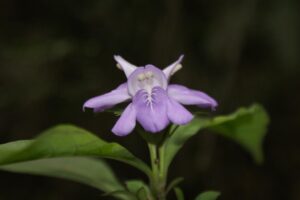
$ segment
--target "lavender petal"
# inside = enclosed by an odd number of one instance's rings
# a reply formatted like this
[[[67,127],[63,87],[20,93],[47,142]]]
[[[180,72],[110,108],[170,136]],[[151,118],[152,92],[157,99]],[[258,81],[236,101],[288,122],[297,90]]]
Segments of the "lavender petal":
[[[141,90],[137,92],[133,99],[133,103],[137,111],[137,120],[145,130],[153,133],[162,131],[169,124],[169,120],[167,114],[167,104],[168,98],[166,92],[166,91],[159,87],[156,87],[152,89],[152,93],[150,98],[145,90]],[[148,99],[151,98],[151,100]]]
[[[218,105],[218,103],[211,97],[205,93],[200,91],[190,89],[184,86],[180,85],[173,84],[168,86],[168,95],[174,99],[178,102],[185,105],[196,105],[200,107],[207,108],[211,108],[213,111]]]
[[[183,125],[188,123],[193,119],[193,115],[185,108],[180,104],[170,97],[169,98],[168,105],[167,110],[168,108],[168,116],[170,121],[175,124],[179,125]]]
[[[112,107],[117,104],[121,103],[130,99],[132,97],[128,94],[127,83],[123,83],[118,87],[110,92],[99,96],[94,97],[86,101],[83,106],[83,109],[88,108],[94,109],[92,110],[95,112],[100,112],[104,110]]]
[[[136,125],[136,111],[132,103],[128,105],[114,126],[112,130],[113,133],[118,136],[125,136],[132,132]]]

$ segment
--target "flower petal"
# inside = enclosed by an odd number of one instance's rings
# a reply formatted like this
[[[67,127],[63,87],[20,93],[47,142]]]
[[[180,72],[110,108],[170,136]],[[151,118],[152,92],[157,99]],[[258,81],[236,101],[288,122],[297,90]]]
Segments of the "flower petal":
[[[172,75],[182,68],[182,65],[180,63],[182,62],[184,55],[181,55],[178,59],[178,60],[166,67],[163,71],[167,78],[169,80]]]
[[[94,112],[100,112],[106,109],[110,108],[119,103],[121,103],[130,99],[132,97],[128,94],[127,83],[124,83],[122,84],[114,90],[108,93],[98,96],[92,98],[86,101],[83,106],[83,109],[88,108],[92,108]]]
[[[136,111],[132,103],[128,105],[114,126],[112,130],[113,133],[118,136],[125,136],[132,132],[136,125]]]
[[[120,56],[119,55],[115,55],[114,58],[118,64],[116,65],[122,69],[120,70],[123,70],[127,78],[128,78],[133,71],[135,71],[136,68],[138,68],[134,65],[130,63],[124,59]]]
[[[180,104],[170,97],[169,98],[168,105],[167,110],[168,108],[168,116],[170,121],[175,124],[179,125],[183,125],[188,123],[193,119],[193,115],[185,108]]]
[[[151,98],[146,91],[147,90],[141,90],[137,92],[133,99],[133,103],[136,109],[137,113],[137,120],[145,130],[153,133],[162,131],[169,124],[169,120],[167,114],[167,104],[168,98],[166,92],[166,91],[159,87],[154,87],[152,90]]]
[[[168,86],[168,95],[180,103],[186,105],[196,105],[200,107],[206,108],[210,107],[213,111],[218,105],[217,103],[214,99],[208,95],[200,91],[190,89],[186,87],[179,85],[173,84]]]

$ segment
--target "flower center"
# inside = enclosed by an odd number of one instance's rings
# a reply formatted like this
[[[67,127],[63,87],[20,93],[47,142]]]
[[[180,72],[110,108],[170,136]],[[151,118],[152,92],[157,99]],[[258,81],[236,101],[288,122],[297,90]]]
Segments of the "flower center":
[[[133,72],[128,79],[128,87],[130,95],[134,96],[137,92],[141,90],[145,90],[146,91],[148,96],[148,99],[150,102],[153,96],[152,93],[152,89],[155,87],[160,87],[164,89],[168,88],[167,87],[167,80],[163,72],[159,69],[151,65],[147,65],[146,67],[140,67]]]
[[[142,73],[137,76],[139,87],[139,88],[144,89],[146,90],[148,94],[150,94],[152,90],[154,82],[154,76],[153,72],[149,71],[148,72]]]

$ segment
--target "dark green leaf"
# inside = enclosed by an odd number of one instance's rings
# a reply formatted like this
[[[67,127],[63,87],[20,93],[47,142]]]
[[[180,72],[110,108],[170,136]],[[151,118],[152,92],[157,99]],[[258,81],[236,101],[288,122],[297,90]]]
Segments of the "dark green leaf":
[[[145,183],[143,181],[139,180],[129,180],[125,182],[127,189],[131,192],[135,194],[137,193],[139,189],[143,187],[147,187]]]
[[[220,196],[220,192],[214,191],[208,191],[204,192],[197,196],[195,200],[215,200]]]
[[[166,194],[167,194],[175,187],[185,179],[183,177],[179,177],[171,181],[169,185],[166,190]]]
[[[263,163],[263,151],[262,147],[264,138],[267,132],[267,127],[269,123],[269,117],[263,107],[258,105],[254,105],[248,109],[242,108],[233,114],[228,116],[223,116],[217,117],[210,121],[209,129],[236,142],[246,149],[252,156],[257,163]]]
[[[185,126],[173,127],[173,132],[166,141],[165,154],[165,171],[168,167],[176,154],[187,140],[201,130],[206,128],[214,131],[233,140],[245,148],[249,152],[250,152],[255,161],[259,163],[263,160],[262,151],[262,145],[263,139],[266,133],[268,122],[269,124],[269,119],[268,115],[262,106],[256,104],[248,108],[241,108],[235,112],[229,115],[220,116],[210,119],[209,118],[197,117],[191,122]]]
[[[42,175],[66,179],[74,181],[88,185],[96,188],[101,190],[105,192],[110,192],[118,190],[126,190],[123,186],[116,178],[114,174],[107,164],[103,161],[98,159],[82,157],[61,157],[57,158],[52,158],[42,159],[24,162],[19,162],[11,164],[0,166],[0,169],[12,172],[31,174],[38,175]],[[121,195],[115,196],[123,199]]]
[[[202,120],[196,117],[195,116],[194,120],[187,125],[183,126],[176,126],[174,125],[172,131],[173,129],[172,135],[168,138],[166,139],[165,144],[165,168],[169,168],[168,167],[176,154],[182,147],[187,140],[194,135],[201,129],[203,128]]]
[[[110,196],[118,198],[124,200],[139,200],[135,195],[130,192],[126,190],[117,190],[115,191],[106,193],[101,196]]]
[[[138,199],[144,200],[145,199],[153,199],[151,195],[150,189],[149,188],[143,181],[139,180],[128,180],[130,181],[126,181],[126,186],[129,191],[134,194],[138,197]]]
[[[21,141],[12,142],[0,145],[0,166],[18,162],[22,162],[46,158],[50,158],[72,156],[90,156],[106,158],[122,161],[139,169],[148,175],[151,173],[149,167],[142,161],[131,154],[127,149],[116,143],[110,143],[105,141],[85,130],[71,125],[60,125],[46,131],[37,138],[33,140]]]
[[[175,195],[177,199],[178,200],[184,200],[184,196],[183,192],[179,187],[175,187],[174,189]]]
[[[121,116],[122,112],[123,114],[124,109],[118,108],[113,108],[106,110],[106,112],[111,113],[116,116]]]
[[[144,187],[140,188],[137,192],[137,194],[138,200],[150,200],[150,198],[148,194],[146,189]]]

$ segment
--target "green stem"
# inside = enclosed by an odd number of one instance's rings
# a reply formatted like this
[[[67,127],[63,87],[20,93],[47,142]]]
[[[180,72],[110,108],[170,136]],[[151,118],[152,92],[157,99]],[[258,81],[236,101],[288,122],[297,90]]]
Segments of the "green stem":
[[[164,179],[166,179],[167,173],[165,169],[165,145],[161,145],[159,148],[159,152],[160,162],[159,162],[160,176]]]
[[[164,167],[164,145],[159,146],[155,144],[148,143],[149,150],[150,154],[152,170],[152,177],[150,181],[151,182],[150,186],[154,196],[156,200],[166,200],[166,175]]]
[[[156,145],[154,144],[148,143],[148,146],[150,154],[151,163],[152,171],[152,175],[157,174],[159,171],[159,167],[158,165],[159,159]]]

